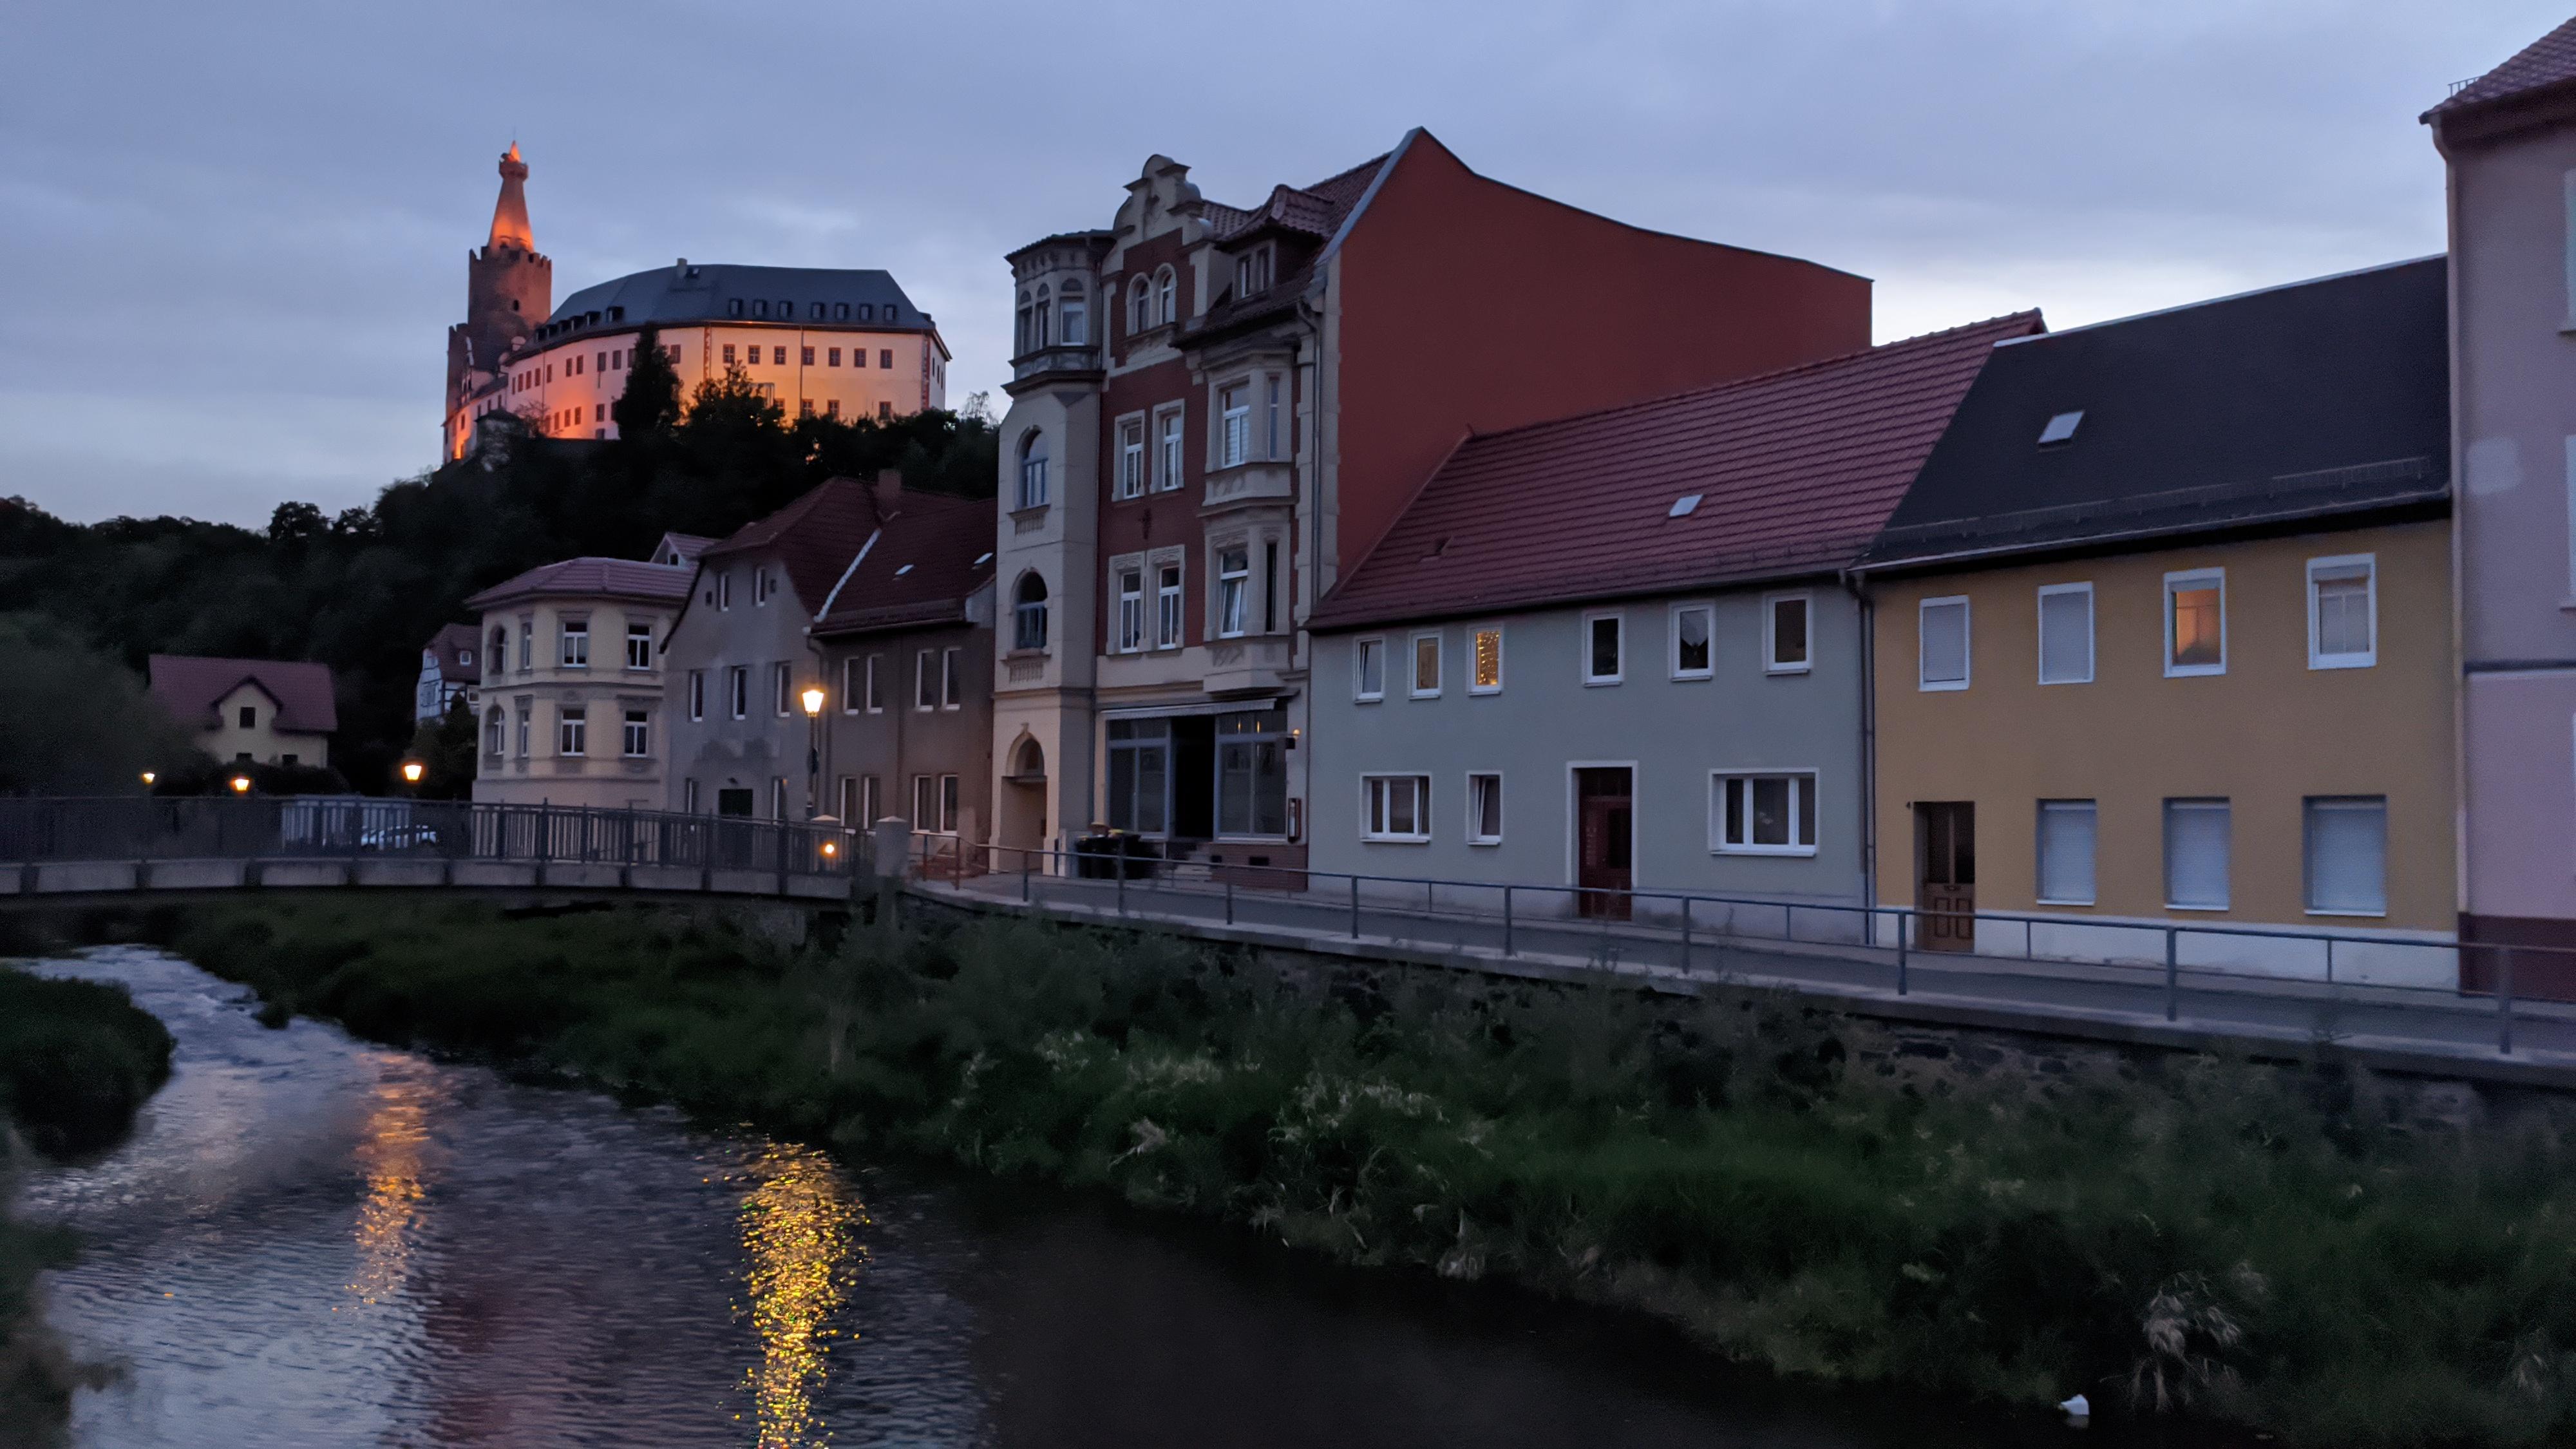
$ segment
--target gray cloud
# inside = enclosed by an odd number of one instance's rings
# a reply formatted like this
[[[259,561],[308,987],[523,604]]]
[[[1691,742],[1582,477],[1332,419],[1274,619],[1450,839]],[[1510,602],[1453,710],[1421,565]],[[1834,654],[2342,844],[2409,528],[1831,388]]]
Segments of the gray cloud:
[[[953,400],[1001,378],[1010,298],[998,254],[1041,233],[1103,222],[1145,154],[1179,156],[1213,197],[1255,198],[1276,180],[1313,181],[1377,152],[1422,123],[1484,173],[1643,225],[1810,257],[1876,277],[1882,338],[2039,304],[2059,326],[2441,248],[2440,170],[2416,114],[2566,16],[2541,4],[2190,0],[2076,6],[2033,0],[1408,5],[1346,0],[1246,11],[1133,0],[1075,14],[1032,4],[452,4],[112,3],[21,8],[0,90],[0,486],[74,518],[167,511],[256,523],[283,496],[342,508],[434,460],[444,327],[461,312],[464,255],[490,215],[494,156],[515,135],[530,156],[532,217],[563,291],[672,258],[887,267],[937,316],[954,351]]]

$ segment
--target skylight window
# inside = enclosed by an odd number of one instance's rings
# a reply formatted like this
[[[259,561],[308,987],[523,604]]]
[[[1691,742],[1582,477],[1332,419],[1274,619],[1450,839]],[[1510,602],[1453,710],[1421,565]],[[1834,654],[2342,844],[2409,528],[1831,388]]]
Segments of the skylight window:
[[[2048,421],[2038,439],[2039,446],[2047,446],[2064,443],[2072,439],[2084,415],[2081,410],[2054,414]]]
[[[912,564],[908,563],[899,567],[895,571],[895,576],[899,577],[908,573],[914,568]]]
[[[990,561],[994,556],[992,552],[988,551],[978,556],[973,565],[978,567]]]
[[[1702,501],[1704,495],[1697,493],[1680,496],[1668,509],[1668,518],[1679,518],[1691,515]]]

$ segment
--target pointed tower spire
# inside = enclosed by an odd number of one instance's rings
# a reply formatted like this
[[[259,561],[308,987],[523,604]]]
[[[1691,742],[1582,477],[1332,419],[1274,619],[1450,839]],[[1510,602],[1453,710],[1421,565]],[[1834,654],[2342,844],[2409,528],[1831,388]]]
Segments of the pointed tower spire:
[[[511,247],[524,251],[534,251],[532,228],[529,221],[524,191],[528,169],[514,140],[498,164],[502,181],[487,244],[491,248]]]

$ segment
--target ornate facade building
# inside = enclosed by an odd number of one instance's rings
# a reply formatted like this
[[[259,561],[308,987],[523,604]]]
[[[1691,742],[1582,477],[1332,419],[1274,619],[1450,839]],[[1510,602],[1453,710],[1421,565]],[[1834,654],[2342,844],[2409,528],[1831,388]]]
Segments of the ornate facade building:
[[[1280,186],[1246,207],[1206,199],[1179,162],[1150,157],[1105,228],[1055,234],[1010,254],[1019,327],[1002,442],[996,586],[1008,619],[998,630],[994,738],[996,843],[1031,848],[1107,824],[1226,869],[1305,865],[1310,652],[1302,625],[1320,597],[1374,546],[1424,480],[1464,437],[1852,352],[1870,342],[1870,282],[1817,264],[1633,228],[1480,176],[1419,129],[1388,153],[1307,187]]]
[[[944,406],[948,351],[934,323],[883,270],[675,264],[584,288],[557,307],[551,303],[551,260],[535,250],[524,191],[528,168],[514,144],[500,161],[501,188],[486,244],[468,258],[468,320],[449,329],[443,458],[453,461],[473,449],[477,419],[506,410],[549,437],[605,439],[617,434],[611,412],[646,327],[651,328],[679,376],[684,400],[698,383],[739,367],[756,388],[777,400],[787,414],[883,419]]]

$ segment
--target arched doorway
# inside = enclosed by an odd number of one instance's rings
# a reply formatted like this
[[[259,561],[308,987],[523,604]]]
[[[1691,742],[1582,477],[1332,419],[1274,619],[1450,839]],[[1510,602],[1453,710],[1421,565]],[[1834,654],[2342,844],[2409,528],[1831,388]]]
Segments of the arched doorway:
[[[1004,850],[997,865],[1008,872],[1022,868],[1022,853],[1044,849],[1048,840],[1048,782],[1044,747],[1035,737],[1024,730],[1004,755],[1006,767],[997,804],[996,839]],[[1028,865],[1044,871],[1044,860],[1029,860]]]

